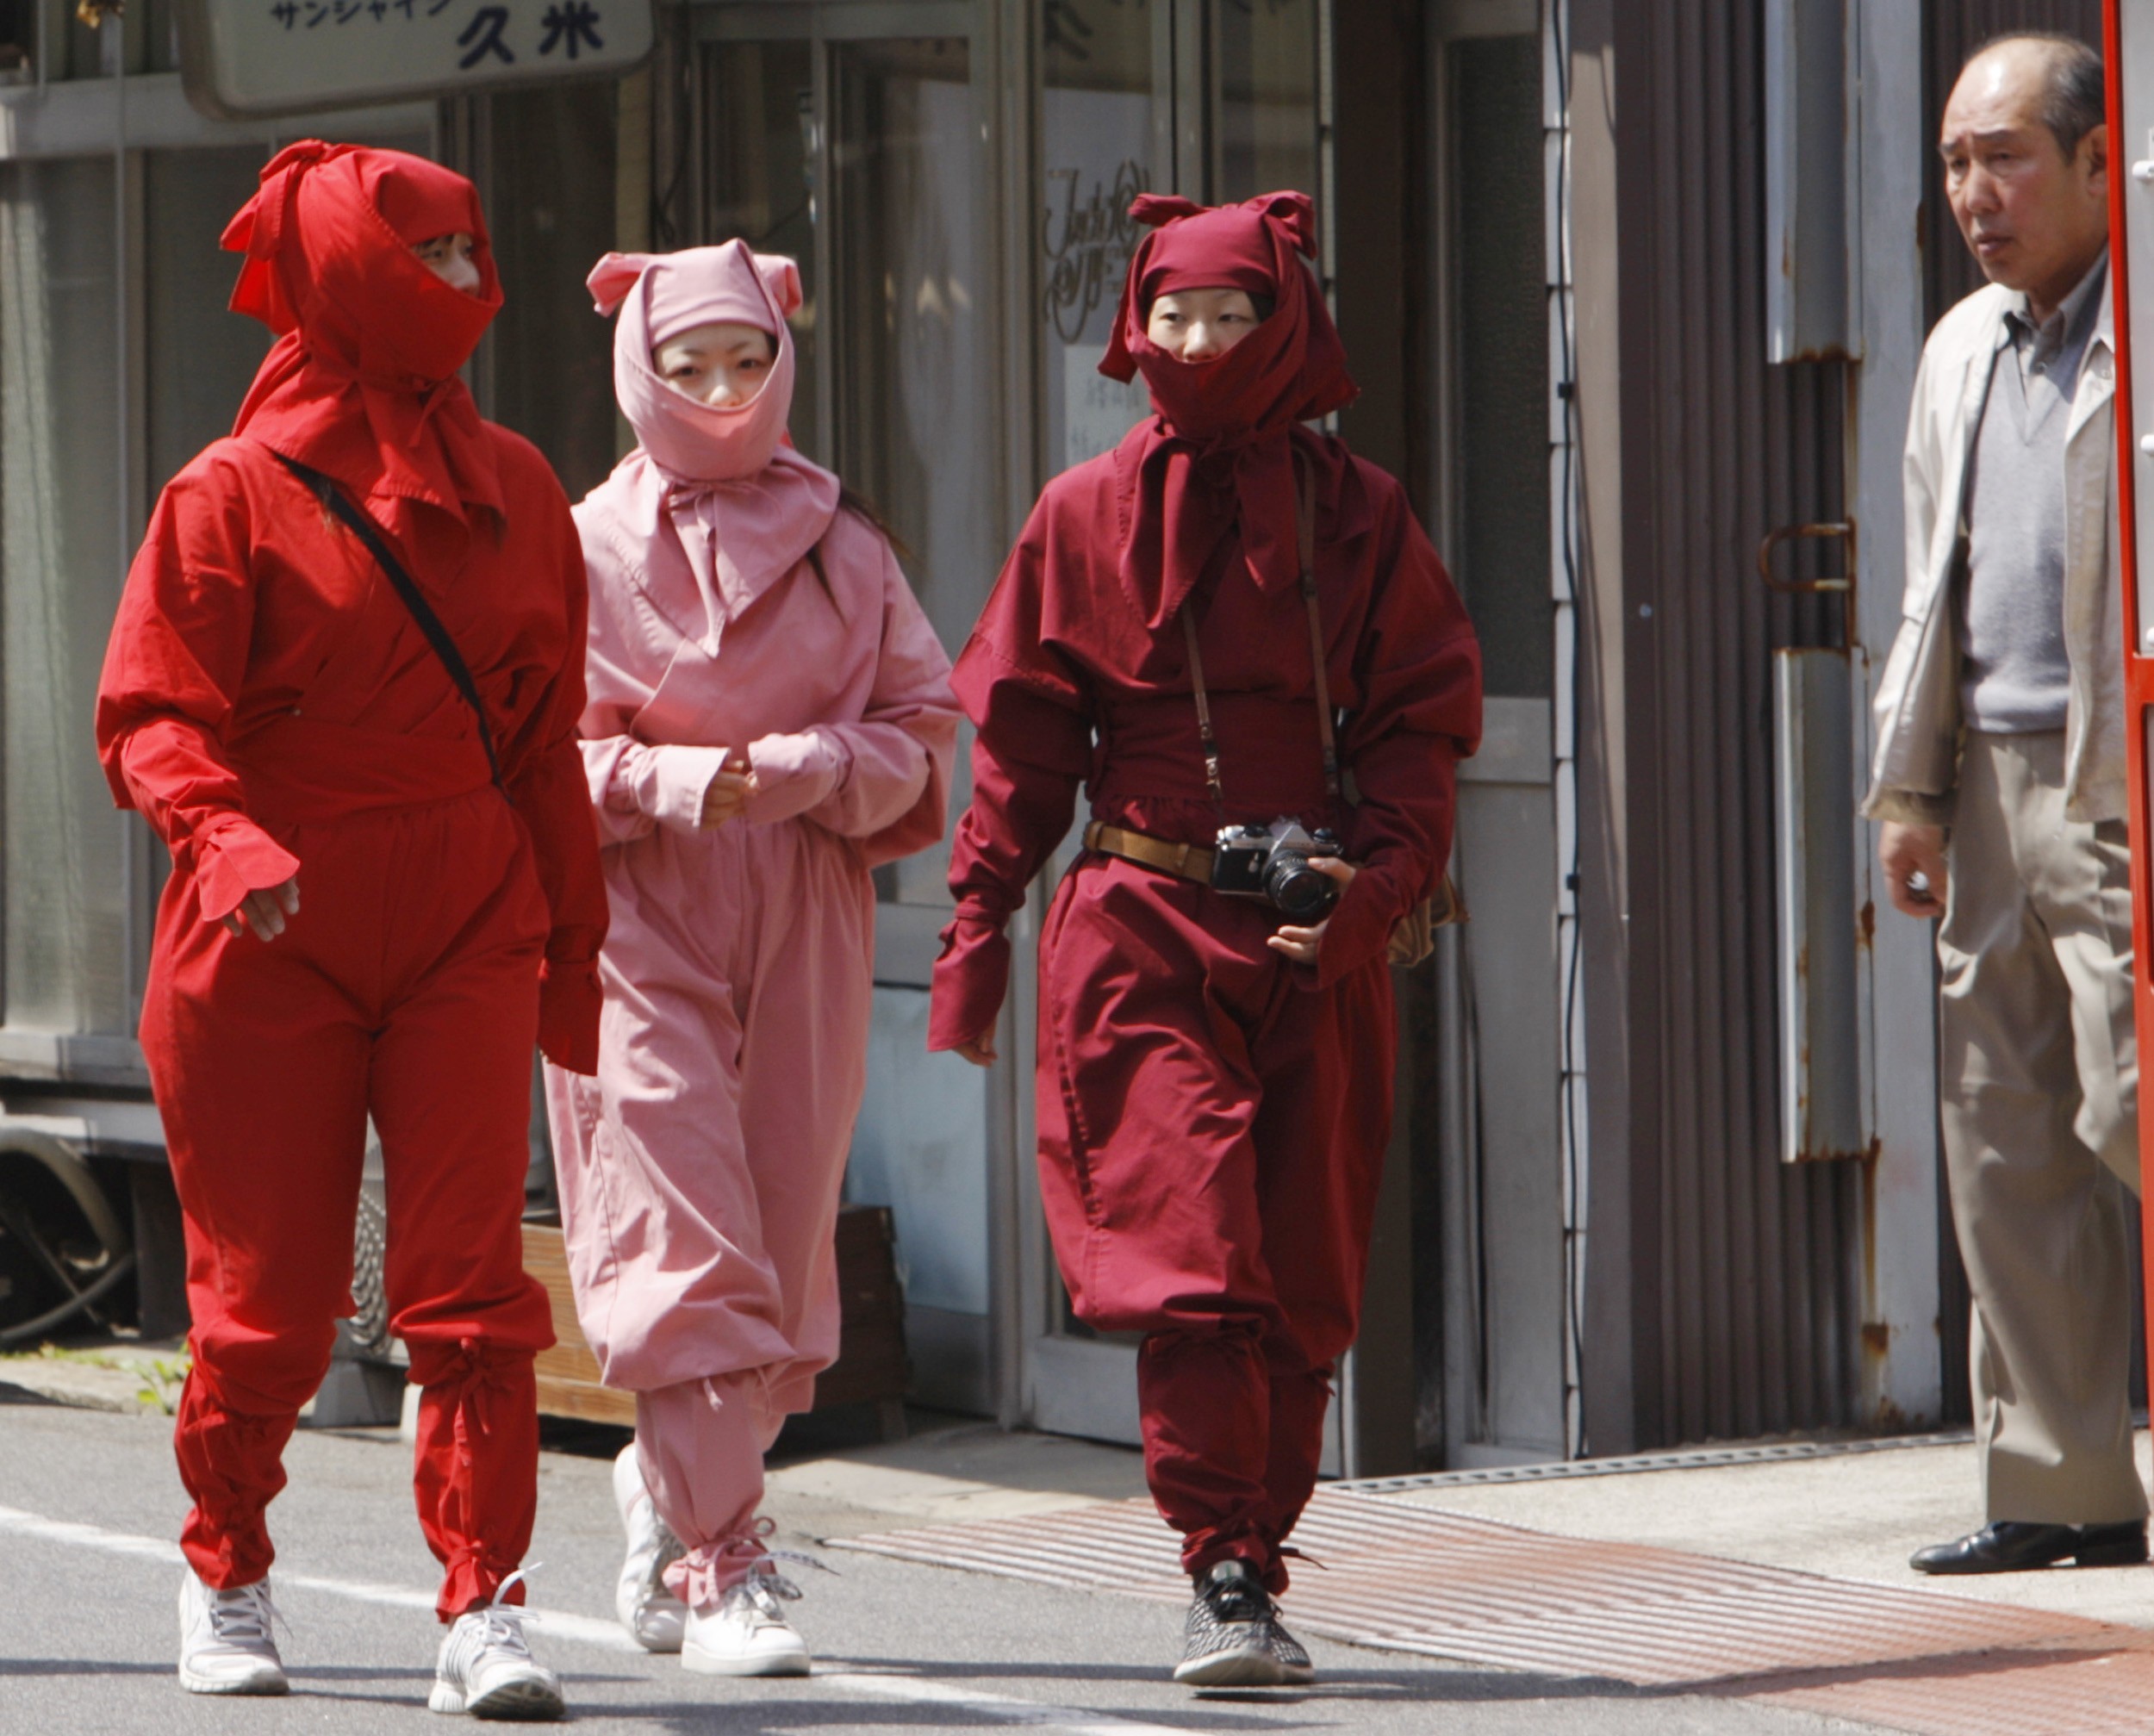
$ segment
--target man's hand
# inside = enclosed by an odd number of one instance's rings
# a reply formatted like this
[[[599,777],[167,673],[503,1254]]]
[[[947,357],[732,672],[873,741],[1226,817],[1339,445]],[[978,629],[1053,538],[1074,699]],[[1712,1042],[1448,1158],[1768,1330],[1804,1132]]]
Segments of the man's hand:
[[[1311,927],[1282,926],[1266,941],[1267,945],[1295,962],[1310,965],[1316,964],[1329,916]],[[1342,893],[1358,872],[1354,865],[1336,856],[1310,856],[1309,866],[1338,882]]]
[[[273,940],[285,930],[288,918],[296,915],[301,905],[296,876],[274,887],[250,892],[234,911],[221,918],[222,924],[235,936],[251,930],[265,943]]]
[[[1945,831],[1939,826],[1887,821],[1881,826],[1878,847],[1880,862],[1887,880],[1891,904],[1901,912],[1917,918],[1936,918],[1944,912],[1948,887]],[[1919,874],[1923,884],[1914,883]]]
[[[739,753],[730,753],[706,789],[697,824],[702,828],[712,828],[739,817],[750,796],[756,793],[757,786],[748,759]]]
[[[998,1058],[994,1038],[994,1029],[992,1025],[972,1040],[955,1045],[950,1051],[974,1065],[983,1068],[991,1067]]]

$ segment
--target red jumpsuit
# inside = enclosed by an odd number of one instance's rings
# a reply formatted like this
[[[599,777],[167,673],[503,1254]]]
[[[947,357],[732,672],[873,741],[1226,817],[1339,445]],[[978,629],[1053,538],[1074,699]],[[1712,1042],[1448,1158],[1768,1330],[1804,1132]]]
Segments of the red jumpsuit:
[[[1037,1073],[1038,1159],[1049,1228],[1077,1316],[1100,1330],[1141,1332],[1140,1397],[1149,1482],[1192,1574],[1236,1554],[1283,1590],[1282,1545],[1314,1486],[1334,1363],[1355,1335],[1371,1223],[1391,1117],[1395,1018],[1384,951],[1391,924],[1434,886],[1449,849],[1455,760],[1479,739],[1479,679],[1472,629],[1398,483],[1334,441],[1281,426],[1267,459],[1314,474],[1317,576],[1329,685],[1358,805],[1329,800],[1323,781],[1307,617],[1292,559],[1255,561],[1236,531],[1235,458],[1190,466],[1164,515],[1170,534],[1208,516],[1228,527],[1190,571],[1173,543],[1149,572],[1126,559],[1154,456],[1176,438],[1165,418],[1048,485],[956,668],[953,685],[976,726],[973,802],[956,831],[950,880],[959,904],[937,972],[931,1047],[951,1048],[990,1028],[1006,988],[1005,920],[1069,824],[1080,781],[1095,818],[1173,842],[1210,845],[1221,819],[1207,793],[1192,687],[1176,608],[1194,613],[1230,819],[1263,824],[1283,814],[1334,828],[1361,869],[1330,918],[1316,968],[1292,963],[1264,944],[1280,920],[1273,910],[1099,852],[1082,855],[1056,891],[1041,936]]]
[[[369,1115],[383,1142],[389,1218],[385,1291],[421,1393],[415,1484],[421,1527],[444,1568],[443,1619],[487,1600],[520,1562],[533,1522],[537,1445],[532,1354],[553,1342],[546,1296],[521,1267],[520,1232],[533,1041],[569,1066],[593,1066],[606,901],[576,739],[586,601],[579,541],[557,482],[535,448],[476,417],[451,367],[399,460],[370,462],[373,428],[395,427],[408,405],[356,402],[385,371],[361,341],[340,345],[286,282],[304,343],[287,326],[233,437],[209,447],[165,488],[128,579],[109,649],[96,711],[99,749],[117,799],[142,811],[171,849],[140,1030],[185,1218],[193,1360],[175,1432],[181,1476],[195,1503],[182,1539],[190,1563],[212,1588],[253,1583],[272,1560],[264,1510],[282,1485],[281,1448],[328,1365],[337,1316],[350,1314],[354,1216]],[[371,557],[278,461],[280,451],[333,472],[396,548],[475,675],[499,750],[503,789],[495,787],[471,711]],[[352,232],[437,281],[347,208],[369,186],[351,170],[416,161],[373,152],[272,163],[263,202],[305,174],[302,240]],[[278,938],[232,934],[217,918],[296,874],[302,905]],[[389,259],[373,268],[414,309],[382,293],[387,317],[464,319]],[[406,223],[475,229],[476,198],[467,221],[426,212]],[[269,257],[289,281],[312,262]],[[456,424],[430,448],[426,432],[451,415]]]

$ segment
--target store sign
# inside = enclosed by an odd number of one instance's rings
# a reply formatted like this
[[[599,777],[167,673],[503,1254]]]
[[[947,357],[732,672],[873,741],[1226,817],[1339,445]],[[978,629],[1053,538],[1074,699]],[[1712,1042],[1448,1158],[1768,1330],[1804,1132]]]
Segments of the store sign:
[[[654,40],[653,0],[181,0],[179,18],[184,79],[190,102],[214,117],[270,115],[482,91],[582,74],[625,72],[648,56]]]

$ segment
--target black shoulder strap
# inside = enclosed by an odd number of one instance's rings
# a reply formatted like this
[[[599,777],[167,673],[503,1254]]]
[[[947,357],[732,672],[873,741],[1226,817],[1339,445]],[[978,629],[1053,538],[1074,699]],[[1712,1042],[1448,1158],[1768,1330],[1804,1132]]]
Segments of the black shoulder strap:
[[[275,455],[369,551],[408,608],[475,717],[494,785],[507,793],[493,735],[476,681],[446,628],[372,521],[352,503],[331,477],[280,452]]]

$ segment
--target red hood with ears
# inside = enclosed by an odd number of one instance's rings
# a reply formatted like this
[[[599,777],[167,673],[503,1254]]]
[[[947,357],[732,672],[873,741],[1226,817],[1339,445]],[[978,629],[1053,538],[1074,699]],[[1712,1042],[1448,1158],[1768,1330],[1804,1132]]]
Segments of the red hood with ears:
[[[233,430],[335,476],[363,496],[378,491],[432,504],[463,516],[468,506],[504,510],[490,442],[459,372],[502,302],[498,277],[476,190],[462,175],[405,152],[307,140],[283,150],[262,171],[260,188],[226,227],[221,245],[246,256],[230,306],[265,323],[277,338],[258,374]],[[421,242],[458,232],[472,235],[480,288],[469,293],[447,285],[409,251]]]

